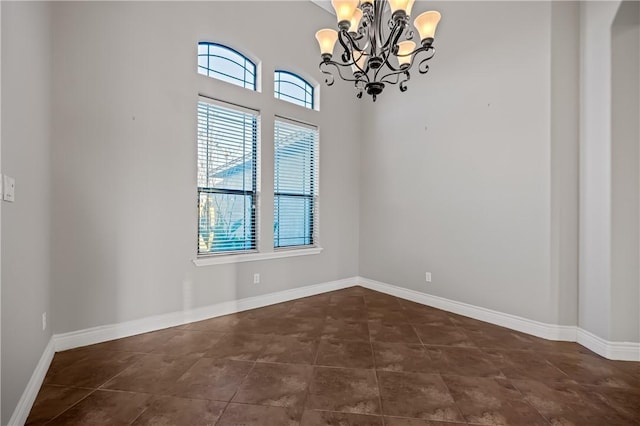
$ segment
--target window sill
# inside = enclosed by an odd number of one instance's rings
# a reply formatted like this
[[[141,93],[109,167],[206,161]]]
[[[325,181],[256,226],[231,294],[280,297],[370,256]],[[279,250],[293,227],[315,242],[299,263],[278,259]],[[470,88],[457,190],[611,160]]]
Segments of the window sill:
[[[320,247],[311,247],[313,248],[295,249],[287,249],[263,253],[255,253],[237,254],[202,257],[191,260],[197,267],[236,263],[266,260],[317,254],[321,253],[323,249]]]

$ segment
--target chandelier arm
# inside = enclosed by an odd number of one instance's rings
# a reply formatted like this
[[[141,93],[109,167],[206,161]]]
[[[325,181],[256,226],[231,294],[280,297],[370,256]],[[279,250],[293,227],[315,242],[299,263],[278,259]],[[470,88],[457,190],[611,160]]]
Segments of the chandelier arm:
[[[420,71],[420,65],[431,59],[435,54],[435,50],[432,45],[427,47],[421,47],[417,48],[412,52],[401,56],[403,57],[416,55],[416,56],[423,52],[432,53],[426,57],[421,60],[418,68]],[[406,67],[396,68],[388,60],[382,65],[387,65],[385,66],[393,72],[386,75],[380,80],[382,81],[386,77],[392,74],[397,73],[404,71],[408,72],[414,65],[416,61],[414,56],[414,60],[411,61]],[[429,67],[425,65],[426,67],[426,71],[422,72],[423,74],[427,72]]]
[[[370,80],[367,72],[369,68],[368,66],[364,69],[361,68],[356,61],[352,52],[344,41],[339,37],[340,42],[345,49],[345,55],[348,51],[351,58],[346,58],[344,54],[342,57],[343,63],[331,60],[321,62],[320,66],[329,64],[335,66],[338,71],[339,76],[346,81],[358,81],[369,82]],[[341,72],[340,67],[349,67],[355,65],[361,73],[361,76],[355,76],[355,79],[349,79],[344,77]],[[362,53],[363,52],[356,44],[352,42],[353,40],[348,32],[345,31],[338,34],[344,35],[352,46],[355,46],[355,50]],[[331,76],[333,80],[333,74],[328,72]],[[328,73],[320,69],[324,74]],[[366,81],[362,78],[362,77],[366,77]],[[334,84],[332,83],[328,85]]]
[[[407,40],[411,40],[413,39],[415,34],[414,31],[415,30],[409,29],[411,30],[407,31],[405,39]]]
[[[347,44],[344,40],[345,36],[348,40],[349,38],[348,31],[344,30],[340,30],[338,34],[339,34],[338,40],[342,46],[344,50],[343,54],[341,55],[342,59],[342,61],[346,63],[349,62],[351,54],[351,50]]]
[[[390,35],[381,52],[383,59],[383,64],[378,68],[374,74],[374,80],[377,80],[379,74],[385,66],[393,71],[399,71],[394,67],[393,67],[389,61],[390,55],[395,54],[394,50],[394,46],[396,46],[398,41],[401,37],[406,27],[406,22],[402,20],[397,20],[395,23],[392,31]]]
[[[353,33],[357,35],[353,36],[351,36],[352,40],[356,42],[357,42],[363,39],[364,38],[364,34],[361,30],[363,29],[361,28],[357,33]]]
[[[435,54],[435,48],[432,46],[427,47],[424,51],[429,52],[430,50],[430,55],[422,59],[418,65],[418,69],[421,74],[426,74],[429,70],[429,66],[427,63]]]
[[[374,76],[374,81],[378,81],[378,76],[385,67],[393,72],[391,74],[392,74],[404,70],[401,68],[396,68],[390,63],[389,59],[392,53],[391,49],[387,49],[387,50],[383,52],[383,62],[381,66],[375,71]],[[390,74],[387,74],[379,81],[383,81],[384,78]],[[391,84],[396,84],[395,82]]]
[[[319,67],[322,73],[330,75],[333,80],[333,75],[330,71],[322,70],[323,64],[324,66],[331,65],[335,67],[341,79],[348,82],[360,82],[364,83],[368,82],[368,75],[366,82],[364,79],[356,77],[357,78],[348,78],[343,75],[340,68],[344,68],[349,66],[352,64],[344,64],[331,60],[327,60],[329,61],[324,61],[320,63]],[[326,83],[330,85],[334,83]],[[366,74],[363,75],[366,76]]]
[[[347,39],[348,41],[348,45],[341,40],[341,43],[344,48],[353,51],[363,52],[365,50],[361,48],[360,48],[357,42],[356,41],[361,39],[363,37],[359,38],[353,38],[350,33],[345,30],[343,34]],[[351,46],[351,48],[348,47]]]
[[[400,21],[395,21],[390,35],[386,42],[382,47],[382,52],[388,49],[391,51],[393,50],[393,46],[395,46],[401,37],[403,32],[406,27],[406,22],[402,20],[398,20]]]
[[[340,30],[338,40],[342,46],[344,50],[342,57],[342,61],[347,65],[352,65],[355,63],[355,59],[353,53],[355,51],[363,53],[363,50],[358,45],[356,41],[347,30]]]
[[[335,80],[334,76],[330,71],[323,69],[323,65],[326,66],[328,62],[324,61],[319,64],[319,68],[322,73],[326,75],[325,80],[325,84],[326,82],[327,86],[331,86],[334,84]]]
[[[380,73],[385,67],[385,66],[390,69],[391,68],[389,64],[388,58],[388,54],[384,59],[384,61],[381,66],[377,69],[375,70],[373,78],[374,81],[379,81],[378,78],[378,76]],[[383,79],[379,80],[382,81],[382,80]]]
[[[366,87],[365,83],[361,80],[360,81],[356,81],[354,84],[354,86],[356,90],[356,97],[359,99],[361,99],[363,95],[363,93]]]
[[[418,67],[419,71],[424,74],[428,71],[428,65],[424,65],[422,64],[431,59],[435,54],[435,50],[432,45],[427,47],[421,47],[417,48],[412,52],[401,56],[403,57],[417,55],[423,52],[427,52],[429,55],[421,60]],[[388,60],[382,65],[387,65],[385,66],[393,72],[384,76],[381,81],[386,77],[390,75],[404,71],[408,72],[412,68],[415,63],[415,60],[412,60],[408,66],[403,68],[395,68]],[[426,67],[426,71],[420,71],[420,66]]]
[[[408,70],[405,70],[404,74],[406,78],[401,81],[400,82],[399,88],[401,92],[405,92],[407,90],[406,81],[407,83],[410,79],[410,74]]]
[[[355,60],[353,65],[358,69],[358,71],[361,75],[359,79],[359,81],[363,81],[364,82],[363,76],[366,77],[366,81],[368,82],[370,81],[367,73],[369,69],[368,65],[364,68],[366,69],[361,68],[359,64],[358,64]],[[356,72],[354,72],[354,77],[356,74]]]
[[[428,56],[423,59],[424,60],[428,60],[432,58],[435,54],[435,50],[434,46],[431,45],[427,47],[419,47],[409,54],[408,54],[404,56],[412,55],[416,55],[425,51]]]
[[[361,79],[360,81],[356,81],[354,84],[355,90],[356,88],[357,93],[356,95],[358,99],[362,98],[363,93],[365,89],[365,84]]]
[[[387,58],[380,69],[381,70],[385,66],[394,73],[403,71],[407,70],[412,67],[412,63],[407,67],[401,68],[403,67],[398,68],[394,67],[387,57]]]
[[[394,85],[399,83],[400,79],[400,75],[405,74],[409,71],[407,70],[402,69],[404,70],[399,70],[385,74],[379,81],[383,83],[386,83]],[[395,77],[394,80],[390,78]]]
[[[381,53],[383,61],[381,65],[375,70],[373,79],[374,81],[378,81],[378,76],[382,70],[386,67],[391,69],[391,66],[389,60],[390,55],[390,51],[387,49],[388,50],[383,50]]]

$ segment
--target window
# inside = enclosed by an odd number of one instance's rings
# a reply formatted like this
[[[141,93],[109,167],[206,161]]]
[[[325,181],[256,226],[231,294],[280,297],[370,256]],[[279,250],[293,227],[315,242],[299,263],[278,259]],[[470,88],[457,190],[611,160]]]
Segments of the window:
[[[314,109],[314,87],[305,80],[293,73],[281,70],[276,70],[274,74],[274,95],[276,98],[284,100],[310,109]]]
[[[237,51],[228,47],[219,44],[206,42],[200,42],[198,45],[198,73],[228,82],[252,90],[256,91],[256,67],[255,63]]]
[[[198,152],[197,167],[199,220],[198,225],[198,254],[247,251],[256,250],[257,161],[258,157],[259,117],[258,112],[205,98],[201,98],[198,104]]]
[[[285,247],[314,245],[316,240],[317,225],[316,221],[317,201],[317,151],[318,131],[316,127],[277,117],[274,126],[274,149],[275,153],[274,166],[274,247],[278,248]]]

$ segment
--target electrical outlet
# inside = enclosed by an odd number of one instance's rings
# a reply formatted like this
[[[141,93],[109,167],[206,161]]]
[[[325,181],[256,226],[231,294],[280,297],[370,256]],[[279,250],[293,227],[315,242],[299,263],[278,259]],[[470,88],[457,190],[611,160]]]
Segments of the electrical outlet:
[[[259,284],[260,282],[260,274],[258,273],[254,273],[253,282],[255,284]]]
[[[45,311],[42,315],[42,329],[43,331],[46,330],[47,324],[47,314]]]
[[[426,282],[432,282],[432,276],[430,272],[426,272],[425,276]]]

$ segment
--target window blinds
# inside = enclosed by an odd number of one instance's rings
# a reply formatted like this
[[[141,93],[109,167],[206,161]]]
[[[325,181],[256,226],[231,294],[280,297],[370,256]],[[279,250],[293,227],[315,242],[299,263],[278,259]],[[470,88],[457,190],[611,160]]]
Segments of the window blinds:
[[[284,247],[314,245],[317,240],[317,210],[318,206],[317,193],[317,155],[318,131],[315,127],[282,118],[276,117],[274,128],[274,247]]]
[[[259,125],[259,112],[205,98],[200,98],[198,105],[198,152],[197,169],[198,191],[198,254],[245,251],[256,250],[257,172]]]

